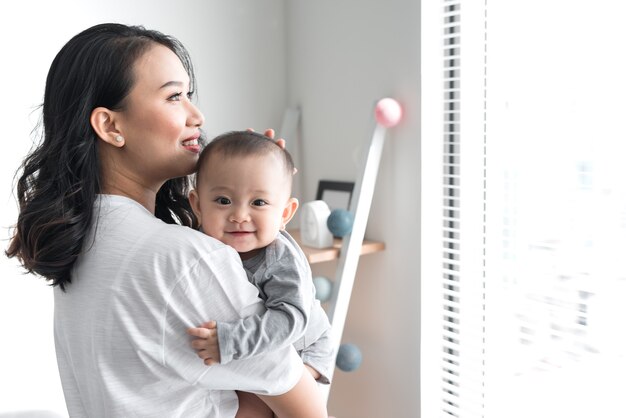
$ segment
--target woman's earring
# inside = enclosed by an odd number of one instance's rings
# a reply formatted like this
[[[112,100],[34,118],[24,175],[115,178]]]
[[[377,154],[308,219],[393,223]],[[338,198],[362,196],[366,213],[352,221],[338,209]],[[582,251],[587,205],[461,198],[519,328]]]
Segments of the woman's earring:
[[[117,135],[115,138],[115,140],[117,143],[121,143],[125,140],[124,139],[121,135]]]

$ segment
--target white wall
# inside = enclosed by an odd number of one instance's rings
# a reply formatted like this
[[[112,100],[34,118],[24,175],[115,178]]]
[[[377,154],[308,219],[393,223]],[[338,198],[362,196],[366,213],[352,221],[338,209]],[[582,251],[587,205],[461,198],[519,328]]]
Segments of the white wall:
[[[70,37],[93,24],[109,21],[143,25],[178,37],[190,50],[197,73],[199,88],[199,105],[206,118],[205,128],[209,136],[230,129],[275,127],[280,125],[286,97],[285,67],[284,5],[282,0],[265,0],[262,4],[254,0],[240,0],[233,2],[198,0],[179,2],[151,0],[92,2],[66,0],[21,2],[16,0],[3,4],[0,38],[3,42],[3,52],[0,64],[3,98],[0,102],[0,125],[3,131],[0,146],[0,220],[4,251],[9,235],[8,227],[14,224],[17,215],[16,204],[13,198],[13,175],[31,144],[31,132],[39,115],[35,110],[42,100],[46,74],[54,55]],[[21,274],[15,261],[0,256],[0,329],[2,341],[0,348],[0,413],[16,409],[47,409],[66,414],[54,354],[52,330],[52,292],[43,280]]]
[[[363,365],[353,373],[336,372],[328,412],[341,418],[386,417],[419,417],[419,327],[420,319],[419,234],[420,200],[419,125],[420,3],[412,0],[388,0],[308,1],[287,1],[287,44],[288,105],[301,107],[304,166],[304,200],[313,200],[319,179],[354,180],[357,172],[355,161],[371,138],[373,130],[373,106],[378,99],[387,96],[395,97],[404,107],[405,117],[402,123],[389,132],[383,155],[366,237],[384,241],[387,246],[386,252],[361,257],[343,340],[359,345],[364,355]],[[336,264],[314,266],[314,273],[333,276]]]

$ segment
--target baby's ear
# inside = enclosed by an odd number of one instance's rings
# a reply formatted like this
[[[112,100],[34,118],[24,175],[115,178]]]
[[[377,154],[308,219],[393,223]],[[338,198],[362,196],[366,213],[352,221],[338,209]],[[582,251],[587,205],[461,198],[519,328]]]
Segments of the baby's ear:
[[[298,199],[292,197],[288,201],[284,208],[282,215],[282,219],[281,230],[285,230],[286,226],[295,214],[299,205]]]
[[[189,193],[189,201],[192,209],[194,213],[198,219],[198,225],[201,226],[201,217],[200,200],[197,191],[193,188]]]

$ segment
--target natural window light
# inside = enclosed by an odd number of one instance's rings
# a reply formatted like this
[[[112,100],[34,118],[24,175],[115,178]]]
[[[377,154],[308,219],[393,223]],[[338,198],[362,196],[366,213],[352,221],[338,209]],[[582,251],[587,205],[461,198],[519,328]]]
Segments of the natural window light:
[[[626,113],[626,55],[623,51],[623,20],[626,4],[607,0],[588,2],[506,0],[483,3],[448,1],[424,8],[423,20],[438,19],[441,23],[423,31],[424,67],[423,75],[425,120],[423,158],[430,151],[439,163],[425,163],[424,182],[435,181],[427,172],[438,173],[437,186],[424,185],[423,224],[427,227],[421,246],[440,262],[426,262],[422,274],[423,299],[439,294],[439,301],[423,303],[422,386],[423,416],[485,417],[489,418],[562,417],[574,418],[626,416],[626,405],[621,399],[622,379],[626,372],[626,336],[622,322],[626,315],[626,265],[622,262],[626,249],[626,165],[621,161],[626,153],[626,141],[620,122]],[[437,34],[441,52],[437,50],[425,36]],[[425,224],[438,221],[439,231]],[[427,385],[438,381],[438,393]],[[438,212],[427,205],[438,205]]]

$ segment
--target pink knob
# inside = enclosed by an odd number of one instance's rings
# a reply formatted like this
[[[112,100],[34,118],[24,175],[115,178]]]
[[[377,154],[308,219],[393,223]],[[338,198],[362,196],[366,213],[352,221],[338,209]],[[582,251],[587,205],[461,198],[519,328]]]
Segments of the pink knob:
[[[397,125],[400,120],[402,116],[402,109],[398,102],[391,98],[384,98],[379,100],[375,108],[375,113],[376,121],[381,125],[388,128]]]

